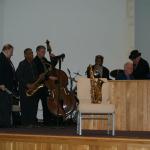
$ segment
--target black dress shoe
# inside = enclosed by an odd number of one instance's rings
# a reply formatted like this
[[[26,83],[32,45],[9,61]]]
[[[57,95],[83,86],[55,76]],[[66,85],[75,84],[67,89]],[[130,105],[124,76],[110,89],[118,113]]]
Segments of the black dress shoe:
[[[0,125],[0,128],[11,128],[13,126],[9,125]]]

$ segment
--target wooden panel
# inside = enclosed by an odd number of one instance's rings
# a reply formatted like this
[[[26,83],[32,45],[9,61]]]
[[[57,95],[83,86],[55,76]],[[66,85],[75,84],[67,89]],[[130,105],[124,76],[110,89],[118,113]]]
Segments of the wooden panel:
[[[137,80],[123,81],[119,81],[111,80],[110,82],[109,80],[110,88],[110,99],[113,104],[115,104],[116,112],[116,130],[133,131],[150,131],[150,80]],[[107,122],[104,122],[103,125],[100,125],[100,121],[90,120],[84,122],[83,127],[85,129],[98,129],[102,130],[106,129]]]
[[[146,145],[134,144],[128,144],[127,149],[128,150],[150,150],[150,145]]]
[[[13,142],[6,141],[2,142],[0,140],[0,150],[12,150]]]
[[[38,135],[28,135],[6,134],[2,134],[4,135],[0,135],[0,150],[149,150],[150,148],[150,139],[140,139],[122,138],[118,138],[112,137],[114,138],[108,137],[109,138],[103,137],[94,137],[70,136],[58,136]]]

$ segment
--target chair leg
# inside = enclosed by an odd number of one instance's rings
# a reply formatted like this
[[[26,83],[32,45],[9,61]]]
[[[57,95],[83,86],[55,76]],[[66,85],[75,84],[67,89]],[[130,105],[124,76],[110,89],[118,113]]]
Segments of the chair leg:
[[[77,133],[78,135],[82,135],[82,131],[81,126],[82,128],[81,121],[81,114],[82,113],[78,112],[77,121]]]
[[[109,136],[110,130],[110,120],[111,118],[109,113],[107,116],[108,117],[107,120],[108,120],[107,123],[107,133]]]
[[[115,113],[112,113],[112,134],[114,137],[115,133]]]
[[[105,115],[101,115],[100,118],[101,116],[101,127],[103,128],[104,127],[104,123]]]
[[[83,114],[79,113],[79,135],[82,135],[82,115]]]
[[[77,134],[79,134],[79,120],[80,122],[79,117],[79,113],[78,111],[77,118]]]

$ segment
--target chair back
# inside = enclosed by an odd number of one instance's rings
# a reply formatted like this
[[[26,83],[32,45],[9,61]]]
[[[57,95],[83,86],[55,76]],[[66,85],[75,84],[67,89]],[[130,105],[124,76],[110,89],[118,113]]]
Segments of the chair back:
[[[90,105],[91,101],[91,85],[90,78],[84,77],[78,77],[77,82],[77,96],[81,104],[82,103],[89,103]],[[102,78],[100,79],[104,81],[104,83],[102,85],[102,103],[107,104],[109,103],[109,84],[106,78]]]

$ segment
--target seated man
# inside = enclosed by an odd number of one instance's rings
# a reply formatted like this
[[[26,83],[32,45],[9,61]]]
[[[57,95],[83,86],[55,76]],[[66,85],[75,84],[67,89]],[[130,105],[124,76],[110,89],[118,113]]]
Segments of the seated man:
[[[133,70],[133,63],[132,62],[128,62],[124,64],[124,71],[118,74],[117,78],[115,79],[118,80],[130,80],[134,79],[133,74],[132,76]]]
[[[96,78],[105,78],[109,79],[109,71],[105,66],[104,68],[103,63],[104,57],[100,55],[96,55],[98,56],[95,56],[95,64],[93,65],[92,66],[93,71],[95,79]],[[87,76],[89,79],[90,75],[90,71],[88,66],[86,73],[87,73]]]

